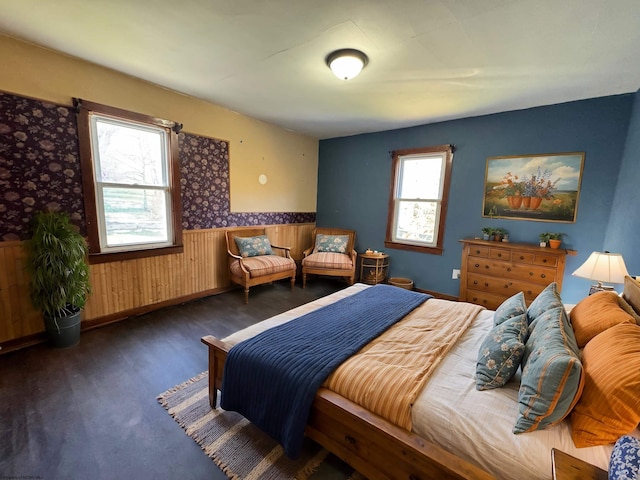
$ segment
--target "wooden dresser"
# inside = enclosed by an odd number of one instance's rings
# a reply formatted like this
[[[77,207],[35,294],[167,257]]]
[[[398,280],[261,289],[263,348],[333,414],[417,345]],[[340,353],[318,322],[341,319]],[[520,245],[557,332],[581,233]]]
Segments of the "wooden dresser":
[[[574,250],[544,248],[531,244],[497,242],[474,239],[460,240],[463,245],[460,284],[460,300],[481,305],[494,310],[506,299],[522,290],[528,305],[548,284],[555,281],[561,290],[566,255],[576,255]]]

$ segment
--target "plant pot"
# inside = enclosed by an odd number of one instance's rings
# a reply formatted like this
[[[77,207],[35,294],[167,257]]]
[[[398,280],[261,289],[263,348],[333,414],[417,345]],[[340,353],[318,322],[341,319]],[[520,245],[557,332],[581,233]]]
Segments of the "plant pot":
[[[561,241],[561,240],[554,239],[551,239],[550,238],[549,243],[550,248],[557,249],[560,247]]]
[[[71,316],[51,318],[44,315],[45,328],[51,345],[56,348],[65,348],[78,344],[80,339],[81,319],[81,312],[79,311]]]
[[[509,206],[513,209],[517,209],[521,207],[522,203],[522,196],[518,195],[514,196],[508,196],[507,199]]]
[[[543,197],[531,197],[530,204],[530,206],[529,204],[531,210],[534,210],[539,208],[543,199],[541,198]]]

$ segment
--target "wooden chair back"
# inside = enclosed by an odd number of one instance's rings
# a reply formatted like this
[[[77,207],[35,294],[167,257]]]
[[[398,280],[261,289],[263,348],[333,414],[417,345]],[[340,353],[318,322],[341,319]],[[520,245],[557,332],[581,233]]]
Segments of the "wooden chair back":
[[[356,233],[354,230],[350,230],[338,228],[316,227],[313,232],[313,239],[312,252],[315,247],[316,238],[317,234],[332,235],[347,235],[349,236],[346,253],[347,255],[351,255],[351,253],[355,248],[355,243]]]
[[[227,248],[228,253],[239,256],[240,254],[235,238],[238,237],[244,238],[245,237],[252,237],[262,235],[266,235],[266,229],[263,227],[237,227],[225,231],[225,236]]]

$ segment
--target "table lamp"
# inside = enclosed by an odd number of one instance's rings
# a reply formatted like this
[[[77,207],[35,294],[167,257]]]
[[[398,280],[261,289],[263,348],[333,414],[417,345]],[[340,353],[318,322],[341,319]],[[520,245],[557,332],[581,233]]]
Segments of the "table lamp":
[[[624,278],[628,273],[622,255],[606,251],[604,252],[592,252],[588,259],[577,269],[571,274],[573,275],[597,281],[598,283],[590,288],[589,295],[599,291],[608,290],[614,290],[613,286],[605,285],[601,282],[620,284],[624,283]]]

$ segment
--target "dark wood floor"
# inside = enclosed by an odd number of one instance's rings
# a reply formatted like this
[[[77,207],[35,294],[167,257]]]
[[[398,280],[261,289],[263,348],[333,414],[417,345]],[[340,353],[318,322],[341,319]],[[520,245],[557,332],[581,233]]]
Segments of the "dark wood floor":
[[[208,334],[223,337],[256,322],[346,287],[340,280],[311,278],[304,290],[297,284],[292,292],[287,281],[252,288],[248,305],[244,305],[242,292],[238,290],[172,307],[83,333],[80,344],[66,349],[52,349],[44,344],[0,356],[0,478],[85,479],[219,479],[226,478],[156,401],[157,395],[207,369],[207,351],[199,338]]]

